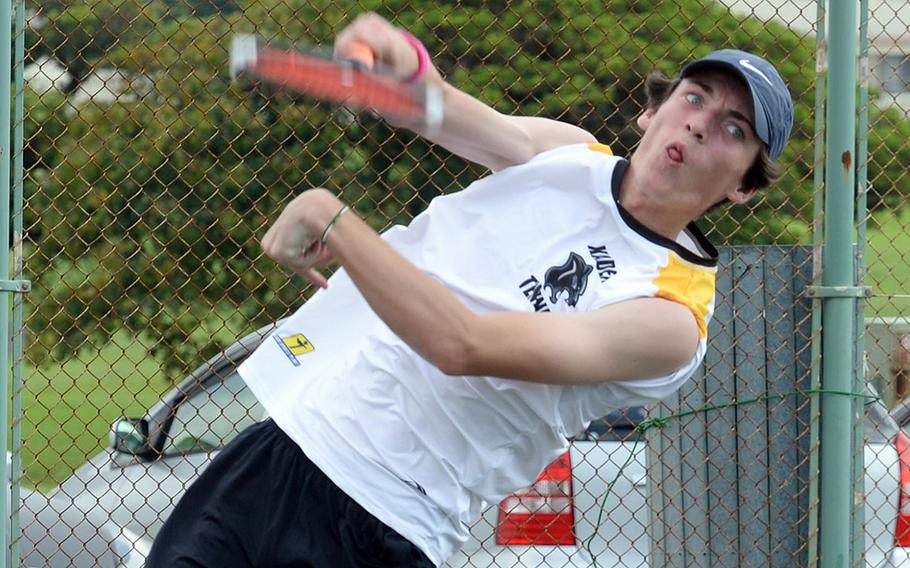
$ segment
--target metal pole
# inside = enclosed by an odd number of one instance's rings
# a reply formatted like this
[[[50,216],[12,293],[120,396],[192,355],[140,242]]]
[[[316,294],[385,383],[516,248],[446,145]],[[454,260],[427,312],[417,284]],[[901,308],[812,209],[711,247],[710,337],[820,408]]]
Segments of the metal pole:
[[[16,22],[15,26],[15,97],[14,102],[15,118],[13,140],[13,266],[14,278],[21,282],[24,270],[23,237],[24,109],[24,61],[25,5],[24,0],[16,0],[15,9]],[[23,317],[24,293],[14,294],[13,304],[12,399],[12,451],[11,474],[12,483],[11,494],[11,567],[20,566],[20,516],[21,457],[22,389]]]
[[[855,309],[859,289],[855,285],[853,235],[855,168],[856,60],[857,7],[855,2],[833,1],[829,4],[829,37],[842,39],[828,43],[828,89],[826,114],[825,207],[825,243],[823,251],[822,350],[822,385],[825,390],[849,391],[853,388]],[[855,402],[853,397],[830,394],[821,397],[820,539],[820,567],[825,568],[847,568],[851,560],[853,492],[852,446]]]
[[[1,0],[0,5],[0,280],[8,282],[10,273],[9,235],[10,231],[10,170],[11,86],[12,4],[11,0]],[[10,486],[6,456],[8,452],[9,420],[9,355],[10,293],[4,290],[0,295],[0,477],[3,485],[3,496],[0,500],[0,531],[2,531],[3,552],[0,556],[0,568],[7,568],[7,551],[10,544],[8,529],[10,495]]]
[[[868,0],[860,0],[859,27],[859,104],[858,113],[856,217],[858,242],[856,248],[856,281],[858,286],[865,286],[866,250],[867,237],[866,232],[868,143],[868,89],[870,72],[868,50]],[[865,323],[864,319],[865,299],[859,296],[855,308],[855,357],[854,392],[865,392]],[[853,441],[854,477],[853,481],[854,493],[861,492],[863,487],[864,461],[864,404],[855,404],[854,434]],[[857,498],[854,502],[853,527],[853,548],[852,567],[861,568],[863,563],[865,508],[863,499]]]
[[[827,70],[826,11],[825,0],[817,0],[816,37],[816,77],[815,100],[813,220],[812,226],[813,248],[813,269],[812,286],[821,286],[821,247],[823,239],[822,223],[823,187],[824,143],[823,139]],[[819,417],[820,410],[818,396],[812,396],[810,402],[810,442],[809,465],[810,476],[808,494],[809,505],[808,526],[807,566],[816,567],[818,560],[818,489],[819,450],[818,446],[820,422]],[[819,388],[821,384],[820,373],[821,351],[821,299],[813,296],[812,307],[811,352],[811,385],[813,389]]]

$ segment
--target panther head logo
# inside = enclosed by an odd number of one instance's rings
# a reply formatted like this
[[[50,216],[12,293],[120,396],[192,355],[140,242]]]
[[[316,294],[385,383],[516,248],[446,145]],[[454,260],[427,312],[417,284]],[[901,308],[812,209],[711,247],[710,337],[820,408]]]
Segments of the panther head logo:
[[[546,272],[544,278],[544,287],[549,289],[550,296],[549,300],[551,304],[555,304],[560,296],[565,292],[567,305],[574,307],[586,289],[588,276],[593,271],[593,267],[585,263],[584,259],[577,253],[571,252],[567,261],[560,265],[549,268]]]

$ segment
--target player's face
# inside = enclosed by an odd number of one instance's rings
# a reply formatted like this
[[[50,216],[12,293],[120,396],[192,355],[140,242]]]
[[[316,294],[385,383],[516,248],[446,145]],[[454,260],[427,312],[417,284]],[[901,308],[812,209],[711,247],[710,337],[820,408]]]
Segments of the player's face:
[[[754,188],[742,187],[743,177],[757,158],[761,144],[753,128],[754,121],[752,99],[745,85],[731,75],[709,69],[684,79],[657,110],[649,110],[640,117],[638,123],[645,132],[632,160],[633,166],[652,195],[667,204],[677,206],[681,211],[692,212],[695,218],[716,203],[729,199],[735,203],[744,203],[754,194]]]

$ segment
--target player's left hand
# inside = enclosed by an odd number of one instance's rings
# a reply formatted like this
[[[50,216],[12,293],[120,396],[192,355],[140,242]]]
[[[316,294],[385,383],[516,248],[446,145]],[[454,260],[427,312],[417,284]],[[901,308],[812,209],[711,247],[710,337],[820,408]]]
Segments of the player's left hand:
[[[321,240],[322,232],[328,224],[341,205],[340,201],[325,189],[317,188],[303,193],[294,199],[283,211],[267,232],[262,241],[262,251],[280,264],[322,288],[326,288],[328,284],[326,278],[317,270],[328,265],[333,259],[333,255]]]

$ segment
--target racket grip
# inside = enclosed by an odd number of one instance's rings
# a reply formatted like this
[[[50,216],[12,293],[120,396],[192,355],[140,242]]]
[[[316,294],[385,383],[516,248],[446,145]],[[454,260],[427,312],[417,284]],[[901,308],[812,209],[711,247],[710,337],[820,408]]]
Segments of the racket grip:
[[[347,46],[345,54],[345,58],[354,61],[363,65],[368,69],[372,69],[375,62],[375,53],[366,43],[356,41]]]

